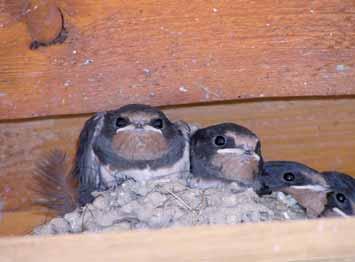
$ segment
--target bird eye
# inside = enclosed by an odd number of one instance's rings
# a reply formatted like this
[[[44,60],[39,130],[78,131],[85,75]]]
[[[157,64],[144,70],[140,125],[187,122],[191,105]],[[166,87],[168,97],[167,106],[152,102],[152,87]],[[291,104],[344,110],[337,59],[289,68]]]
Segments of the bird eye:
[[[151,121],[151,125],[155,128],[158,129],[162,129],[163,127],[163,120],[159,118],[157,119],[155,119]]]
[[[216,136],[214,140],[215,145],[220,146],[222,146],[226,144],[226,140],[225,137],[221,136]]]
[[[344,194],[340,193],[337,193],[336,196],[337,201],[341,202],[339,203],[344,203],[346,200],[346,196],[345,198]]]
[[[122,128],[128,125],[128,120],[124,118],[120,117],[118,117],[116,121],[116,127],[118,128]]]
[[[290,182],[294,181],[295,179],[295,175],[293,173],[289,172],[288,172],[284,174],[283,177],[285,181]]]

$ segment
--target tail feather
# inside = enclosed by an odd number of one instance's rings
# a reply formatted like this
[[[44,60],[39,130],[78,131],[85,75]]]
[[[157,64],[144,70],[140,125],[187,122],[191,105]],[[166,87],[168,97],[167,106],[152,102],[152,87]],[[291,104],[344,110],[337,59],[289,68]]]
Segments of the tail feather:
[[[57,215],[61,216],[73,210],[77,207],[78,199],[78,184],[76,179],[72,176],[68,174],[68,169],[65,152],[56,150],[51,152],[38,162],[34,174],[34,187],[32,190],[39,197],[34,202],[34,204],[46,207]]]

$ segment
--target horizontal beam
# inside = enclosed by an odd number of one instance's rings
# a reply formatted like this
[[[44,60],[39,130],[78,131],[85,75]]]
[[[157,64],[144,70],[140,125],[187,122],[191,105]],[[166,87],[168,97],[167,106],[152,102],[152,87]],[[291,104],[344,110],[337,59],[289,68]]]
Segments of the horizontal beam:
[[[41,25],[36,19],[48,19],[57,25],[61,22],[58,12],[51,15],[42,12],[37,16],[28,15],[40,9],[42,0],[31,1],[39,4],[32,4],[26,11],[19,1],[5,1],[0,14],[0,59],[0,119],[11,119],[92,112],[111,109],[127,103],[147,103],[155,105],[166,105],[265,97],[355,95],[355,8],[352,0],[311,1],[305,0],[279,1],[274,0],[262,1],[149,1],[141,0],[131,1],[59,0],[55,2],[62,15],[66,32],[64,38],[54,39],[48,30],[35,28]],[[50,44],[34,49],[29,47],[37,38],[47,39]],[[49,6],[40,10],[58,10]]]
[[[36,237],[6,238],[0,239],[0,252],[2,262],[22,261],[35,262],[45,262],[49,260],[53,262],[100,261],[152,261],[156,262],[163,261],[234,261],[332,261],[339,262],[355,260],[354,242],[351,238],[351,234],[355,229],[355,218],[350,219],[328,219],[292,222],[282,222],[251,224],[232,226],[211,226],[150,231],[140,231],[121,233],[83,234],[47,237]]]

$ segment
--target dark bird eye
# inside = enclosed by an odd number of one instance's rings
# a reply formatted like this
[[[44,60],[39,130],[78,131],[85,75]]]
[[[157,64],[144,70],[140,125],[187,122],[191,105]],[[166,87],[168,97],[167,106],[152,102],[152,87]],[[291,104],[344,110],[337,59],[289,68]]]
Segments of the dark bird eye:
[[[152,120],[151,124],[154,128],[158,129],[162,129],[163,127],[163,120],[159,118],[157,119]]]
[[[337,193],[336,196],[337,201],[341,202],[339,203],[344,203],[346,201],[346,197],[341,193]]]
[[[295,175],[293,173],[289,172],[288,172],[284,174],[283,177],[285,181],[290,182],[294,181],[295,179]]]
[[[226,140],[225,137],[221,136],[216,136],[214,141],[215,145],[220,146],[222,146],[226,144]]]
[[[128,125],[128,120],[124,118],[120,117],[118,117],[116,121],[116,124],[117,128],[122,128]]]

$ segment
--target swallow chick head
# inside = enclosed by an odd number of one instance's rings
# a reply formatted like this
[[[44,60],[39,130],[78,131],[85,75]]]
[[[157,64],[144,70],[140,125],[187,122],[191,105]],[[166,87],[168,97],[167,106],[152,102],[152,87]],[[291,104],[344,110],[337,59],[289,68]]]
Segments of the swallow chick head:
[[[141,105],[129,105],[118,109],[120,110],[108,112],[105,122],[105,128],[103,131],[104,135],[111,141],[112,149],[116,154],[123,158],[130,160],[152,160],[160,158],[169,150],[171,140],[174,136],[179,135],[177,130],[174,126],[160,110],[149,106]]]
[[[327,197],[327,202],[322,216],[344,216],[342,217],[350,216],[355,214],[355,179],[350,176],[343,173],[332,171],[331,172],[327,171],[328,172],[321,172],[330,188],[330,192],[328,192]]]
[[[136,179],[147,179],[151,176],[163,176],[170,172],[179,172],[183,169],[188,170],[189,163],[189,159],[188,155],[189,151],[188,139],[182,130],[178,125],[171,122],[161,110],[147,105],[133,104],[121,107],[117,110],[106,112],[103,122],[101,133],[97,138],[93,147],[95,153],[102,164],[106,166],[102,174],[112,173],[113,169],[121,174],[132,176]],[[130,170],[138,171],[143,169],[150,170],[148,175],[139,174],[128,174]]]
[[[172,123],[160,109],[146,105],[138,104],[130,104],[115,110],[104,112],[99,112],[87,120],[80,134],[72,175],[79,181],[79,201],[81,205],[91,202],[93,191],[100,191],[117,186],[129,178],[138,181],[144,181],[169,175],[179,175],[189,172],[189,138],[191,130],[187,124]]]
[[[321,214],[327,201],[327,194],[329,190],[329,187],[324,178],[319,172],[307,166],[300,163],[289,161],[269,161],[264,163],[262,175],[258,177],[262,188],[256,192],[260,195],[263,195],[265,191],[280,191],[292,195],[297,200],[299,204],[305,208],[309,217],[316,217]]]
[[[191,170],[193,177],[197,177],[208,181],[217,180],[232,182],[236,182],[242,185],[253,186],[256,176],[259,174],[262,163],[261,148],[259,139],[253,132],[246,128],[233,123],[224,123],[200,129],[195,132],[191,138],[190,152]]]

